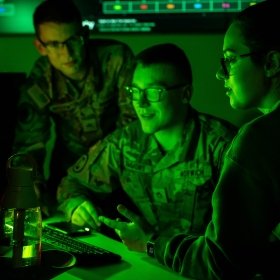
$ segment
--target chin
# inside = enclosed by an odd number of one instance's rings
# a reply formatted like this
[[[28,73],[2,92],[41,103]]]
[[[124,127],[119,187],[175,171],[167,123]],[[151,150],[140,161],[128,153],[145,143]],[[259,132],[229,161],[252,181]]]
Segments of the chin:
[[[153,128],[146,125],[143,125],[142,123],[142,129],[145,134],[152,134],[156,132],[154,128],[153,130]]]
[[[241,104],[231,96],[230,99],[230,106],[234,109],[238,109],[236,110],[241,109],[241,106],[243,104]]]
[[[239,106],[234,103],[230,102],[230,106],[234,109],[236,110],[241,109]]]
[[[233,109],[238,110],[247,110],[252,108],[246,104],[245,104],[234,102],[231,101],[230,104]]]

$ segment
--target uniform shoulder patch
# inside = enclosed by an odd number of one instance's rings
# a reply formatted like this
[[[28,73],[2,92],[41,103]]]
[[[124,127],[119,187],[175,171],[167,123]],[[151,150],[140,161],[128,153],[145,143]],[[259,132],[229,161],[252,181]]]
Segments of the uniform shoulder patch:
[[[45,107],[50,103],[50,99],[47,95],[47,94],[43,92],[43,91],[39,86],[35,84],[28,90],[28,94],[34,102],[39,108],[39,109],[43,109]]]
[[[74,165],[72,170],[77,173],[81,171],[85,166],[88,160],[88,155],[85,155],[81,156],[79,160],[74,164],[76,165]]]

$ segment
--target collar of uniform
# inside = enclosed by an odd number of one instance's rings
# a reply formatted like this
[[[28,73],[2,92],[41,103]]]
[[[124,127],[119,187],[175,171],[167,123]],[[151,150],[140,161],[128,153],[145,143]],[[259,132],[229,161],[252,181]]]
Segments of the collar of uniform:
[[[195,110],[189,106],[189,110],[187,115],[184,129],[181,140],[180,146],[166,153],[154,168],[153,170],[156,172],[160,170],[165,169],[172,165],[177,164],[175,163],[186,161],[186,159],[192,156],[192,149],[196,149],[194,145],[198,140],[199,135],[194,131],[196,131]]]

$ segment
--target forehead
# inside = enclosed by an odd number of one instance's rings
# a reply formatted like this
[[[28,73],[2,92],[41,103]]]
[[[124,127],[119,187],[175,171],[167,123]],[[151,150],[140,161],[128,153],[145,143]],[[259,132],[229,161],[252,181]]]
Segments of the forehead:
[[[135,69],[133,76],[133,83],[154,84],[165,85],[169,85],[173,83],[175,81],[179,79],[176,70],[174,66],[165,64],[156,64],[146,65],[138,64]]]
[[[78,32],[79,30],[79,25],[75,23],[61,23],[48,22],[40,24],[39,29],[40,38],[45,41],[63,41],[67,39]]]
[[[248,51],[250,51],[249,47],[245,44],[244,36],[243,36],[240,25],[238,23],[234,23],[232,24],[231,24],[225,34],[224,38],[223,51],[224,53],[228,51],[232,52],[241,53]]]

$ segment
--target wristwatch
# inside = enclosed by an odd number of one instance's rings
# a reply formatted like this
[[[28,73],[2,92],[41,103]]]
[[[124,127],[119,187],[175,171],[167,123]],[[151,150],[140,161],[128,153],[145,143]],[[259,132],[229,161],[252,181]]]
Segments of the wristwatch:
[[[159,236],[158,234],[153,234],[149,241],[147,242],[146,247],[147,255],[151,257],[155,257],[155,242]]]

